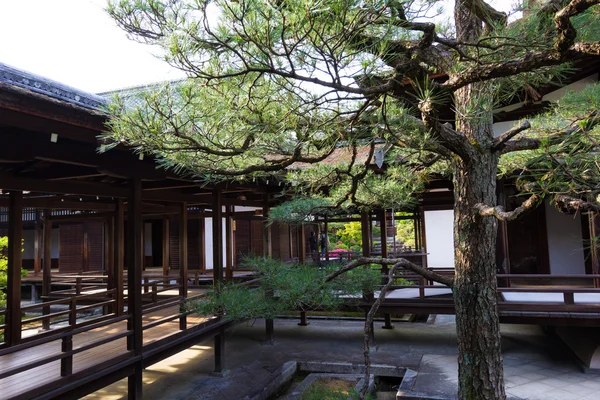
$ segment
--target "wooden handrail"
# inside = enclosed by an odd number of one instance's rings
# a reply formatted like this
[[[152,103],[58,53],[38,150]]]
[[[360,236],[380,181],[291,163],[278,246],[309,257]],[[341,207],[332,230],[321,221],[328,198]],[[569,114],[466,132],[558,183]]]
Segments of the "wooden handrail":
[[[69,303],[71,298],[75,298],[77,301],[93,297],[97,297],[102,294],[112,294],[116,292],[116,289],[109,289],[101,293],[97,293],[81,295],[63,299],[59,299],[45,302],[41,303],[37,303],[29,306],[21,307],[22,312],[35,309],[44,307],[54,305]]]

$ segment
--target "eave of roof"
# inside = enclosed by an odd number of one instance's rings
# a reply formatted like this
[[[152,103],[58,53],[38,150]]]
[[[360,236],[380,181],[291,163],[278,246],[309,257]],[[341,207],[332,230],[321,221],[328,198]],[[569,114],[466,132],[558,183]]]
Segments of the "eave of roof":
[[[100,110],[104,109],[106,102],[105,98],[94,94],[85,92],[46,78],[0,63],[0,81],[12,85],[21,87],[31,91],[74,104],[93,110]]]

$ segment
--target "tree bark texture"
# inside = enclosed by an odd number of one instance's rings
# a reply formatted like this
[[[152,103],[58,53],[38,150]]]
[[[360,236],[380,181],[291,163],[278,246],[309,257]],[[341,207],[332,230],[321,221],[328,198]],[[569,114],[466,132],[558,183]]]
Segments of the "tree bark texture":
[[[493,150],[492,108],[485,105],[490,104],[492,94],[488,87],[489,83],[483,82],[465,86],[455,92],[456,130],[464,134],[470,144],[467,157],[455,157],[453,164],[454,196],[455,279],[453,288],[456,312],[456,323],[459,352],[459,399],[506,399],[503,370],[497,301],[497,290],[495,257],[498,222],[495,217],[482,217],[475,204],[481,203],[496,207],[496,182],[499,153]],[[458,0],[455,12],[458,40],[475,41],[480,36],[482,23],[465,6],[465,0]]]

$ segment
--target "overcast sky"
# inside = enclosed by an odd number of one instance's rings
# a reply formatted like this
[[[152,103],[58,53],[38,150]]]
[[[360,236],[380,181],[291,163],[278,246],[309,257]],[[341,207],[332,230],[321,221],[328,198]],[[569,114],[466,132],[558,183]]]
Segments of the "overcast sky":
[[[0,62],[52,79],[79,89],[95,93],[120,88],[182,77],[183,73],[171,67],[151,54],[154,48],[127,39],[125,33],[119,29],[103,10],[107,0],[0,0]],[[514,0],[493,0],[498,7],[507,10]]]

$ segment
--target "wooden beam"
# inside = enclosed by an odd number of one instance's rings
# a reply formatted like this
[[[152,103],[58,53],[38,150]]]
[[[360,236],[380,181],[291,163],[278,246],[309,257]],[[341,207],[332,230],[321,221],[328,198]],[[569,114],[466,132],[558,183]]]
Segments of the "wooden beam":
[[[4,172],[0,173],[0,181],[2,181],[3,190],[9,189],[14,190],[24,190],[51,193],[71,194],[97,196],[105,196],[121,198],[127,198],[128,194],[128,190],[124,188],[107,185],[103,184],[87,182],[48,181],[46,181],[17,176]]]
[[[5,342],[10,346],[19,344],[21,340],[21,312],[20,308],[21,298],[21,278],[22,256],[22,236],[23,232],[22,221],[22,205],[23,195],[21,191],[11,191],[9,196],[10,202],[10,206],[8,212],[8,254],[7,277],[7,300],[5,338]]]
[[[222,222],[222,195],[220,189],[214,189],[213,193],[212,216],[212,222],[213,268],[213,281],[215,285],[217,285],[223,282],[223,263]]]
[[[43,259],[42,282],[42,297],[45,298],[50,295],[51,289],[52,245],[52,218],[50,209],[45,209],[43,212]],[[50,329],[50,322],[47,318],[42,321],[43,329]],[[46,315],[50,313],[49,307],[43,307],[43,314]]]

